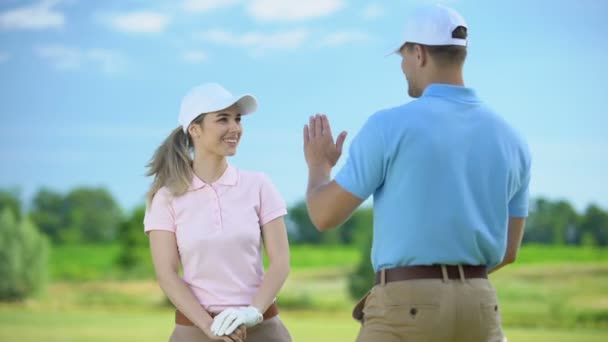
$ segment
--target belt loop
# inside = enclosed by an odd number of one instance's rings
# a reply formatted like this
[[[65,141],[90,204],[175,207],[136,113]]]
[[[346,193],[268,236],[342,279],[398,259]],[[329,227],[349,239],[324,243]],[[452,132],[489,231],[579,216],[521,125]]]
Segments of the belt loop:
[[[465,278],[463,266],[460,264],[457,265],[460,278],[463,283],[465,282]]]
[[[386,282],[386,270],[384,269],[383,268],[380,272],[380,280],[381,286],[385,286]]]
[[[443,279],[442,280],[443,282],[447,282],[449,280],[447,272],[446,265],[442,265],[444,264],[440,265]]]

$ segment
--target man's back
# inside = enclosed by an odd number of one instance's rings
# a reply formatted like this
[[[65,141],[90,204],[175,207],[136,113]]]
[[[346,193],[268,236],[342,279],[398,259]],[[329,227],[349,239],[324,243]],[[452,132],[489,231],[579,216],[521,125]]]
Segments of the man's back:
[[[421,98],[402,106],[378,112],[372,116],[353,143],[351,150],[354,159],[360,154],[379,154],[381,170],[374,171],[370,160],[352,168],[345,168],[350,177],[336,176],[337,183],[346,178],[356,179],[352,174],[368,175],[377,172],[381,181],[374,189],[375,230],[372,260],[375,270],[407,265],[446,264],[459,264],[496,266],[502,259],[506,246],[506,229],[508,217],[524,214],[528,206],[517,199],[518,191],[527,181],[530,158],[525,144],[503,120],[484,105],[469,88],[435,84],[428,87]],[[361,189],[361,197],[365,196],[365,189]]]

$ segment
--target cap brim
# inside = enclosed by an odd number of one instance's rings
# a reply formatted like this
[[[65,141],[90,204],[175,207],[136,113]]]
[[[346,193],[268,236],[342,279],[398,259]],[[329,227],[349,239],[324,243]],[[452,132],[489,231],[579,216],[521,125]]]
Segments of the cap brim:
[[[245,94],[245,95],[240,96],[238,100],[235,103],[237,104],[241,111],[241,115],[244,115],[252,113],[256,111],[258,106],[257,100],[254,96],[249,94]]]
[[[240,114],[243,115],[249,114],[257,110],[257,102],[256,98],[252,95],[248,94],[245,94],[238,97],[234,97],[230,99],[227,99],[223,102],[216,104],[216,108],[212,108],[209,112],[214,112],[223,110],[230,107],[235,104],[237,105],[240,110]]]
[[[397,45],[398,44],[393,45],[396,46],[389,52],[384,55],[384,57],[388,57],[393,55],[394,54],[399,54],[401,47],[406,43],[404,42],[401,43]]]

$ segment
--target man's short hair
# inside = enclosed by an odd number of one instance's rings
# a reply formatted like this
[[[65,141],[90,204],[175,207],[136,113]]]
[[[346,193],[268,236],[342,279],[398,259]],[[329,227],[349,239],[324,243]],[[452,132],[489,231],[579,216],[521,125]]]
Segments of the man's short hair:
[[[414,45],[419,45],[428,51],[429,54],[439,66],[451,66],[464,64],[467,54],[467,50],[466,46],[448,45],[432,46],[414,43],[406,43],[404,47],[411,50]],[[458,26],[452,33],[452,38],[467,39],[467,29],[462,26]]]

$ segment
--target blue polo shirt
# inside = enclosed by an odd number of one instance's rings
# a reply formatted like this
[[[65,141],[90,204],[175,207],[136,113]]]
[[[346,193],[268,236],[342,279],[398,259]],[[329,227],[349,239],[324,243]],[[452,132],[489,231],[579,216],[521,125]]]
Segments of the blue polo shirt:
[[[352,142],[346,164],[337,174],[335,180],[343,188],[363,200],[374,194],[374,236],[372,248],[372,264],[375,270],[408,265],[459,264],[495,266],[501,262],[506,252],[508,217],[526,217],[528,213],[530,170],[530,154],[526,143],[502,118],[481,102],[472,89],[460,86],[433,84],[428,86],[420,98],[401,106],[380,111],[371,116]]]

